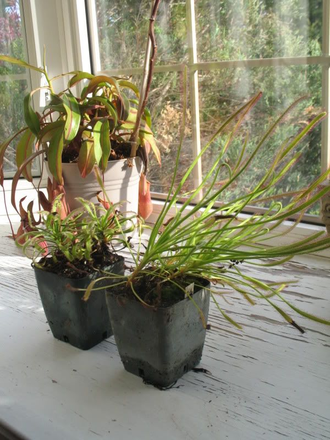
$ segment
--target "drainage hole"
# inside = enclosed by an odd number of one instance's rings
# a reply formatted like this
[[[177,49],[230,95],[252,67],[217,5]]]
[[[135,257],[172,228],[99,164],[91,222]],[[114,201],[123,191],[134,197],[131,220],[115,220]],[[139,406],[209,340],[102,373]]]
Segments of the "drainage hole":
[[[108,333],[106,330],[104,333],[103,331],[102,337],[103,339],[107,339],[108,337]]]
[[[69,339],[65,334],[63,337],[64,342],[65,342],[69,343]]]
[[[188,365],[185,365],[183,369],[184,373],[187,373],[188,371]]]
[[[145,375],[144,374],[144,370],[140,368],[138,370],[139,376],[143,378]]]

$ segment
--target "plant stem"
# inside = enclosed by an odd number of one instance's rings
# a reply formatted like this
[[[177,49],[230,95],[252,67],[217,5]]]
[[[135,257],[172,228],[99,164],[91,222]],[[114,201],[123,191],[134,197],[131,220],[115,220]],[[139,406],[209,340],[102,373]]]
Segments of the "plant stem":
[[[154,29],[154,24],[158,8],[161,0],[155,0],[152,8],[151,15],[149,21],[150,21],[148,35],[148,39],[145,59],[144,66],[144,72],[142,81],[141,94],[139,103],[139,107],[137,112],[135,125],[130,139],[131,144],[132,144],[130,157],[136,157],[137,149],[138,148],[137,141],[139,131],[142,117],[145,109],[148,98],[149,93],[152,79],[153,75],[154,65],[156,57],[157,51],[157,46],[155,38]]]

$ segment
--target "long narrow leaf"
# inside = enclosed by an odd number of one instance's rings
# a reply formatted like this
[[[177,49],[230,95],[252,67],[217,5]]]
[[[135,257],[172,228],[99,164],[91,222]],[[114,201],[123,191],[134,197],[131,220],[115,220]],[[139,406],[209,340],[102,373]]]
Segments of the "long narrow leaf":
[[[19,169],[23,162],[33,154],[34,146],[35,136],[29,128],[23,135],[18,143],[16,150],[16,164]],[[32,171],[31,173],[32,164],[30,161],[24,169],[23,169],[22,173],[25,179],[30,182],[32,181]]]

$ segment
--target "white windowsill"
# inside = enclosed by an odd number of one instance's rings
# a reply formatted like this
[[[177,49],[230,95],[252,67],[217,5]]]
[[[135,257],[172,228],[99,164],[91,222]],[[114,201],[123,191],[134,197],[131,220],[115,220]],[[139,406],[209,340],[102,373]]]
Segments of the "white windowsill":
[[[282,233],[283,235],[270,240],[266,243],[269,245],[286,245],[305,238],[309,235],[319,231],[325,231],[325,227],[321,226],[303,223],[298,224],[293,230],[286,234],[287,230],[292,226],[292,222],[286,221],[278,228],[277,233]],[[36,194],[32,184],[22,179],[18,183],[16,197],[16,202],[18,207],[19,201],[22,197],[27,196],[24,206],[33,199],[34,203],[35,211],[38,212],[38,204]],[[11,205],[10,199],[11,185],[11,180],[5,180],[5,186],[8,210],[10,214],[11,221],[15,223],[19,222],[20,218]],[[148,223],[153,224],[156,220],[162,209],[164,202],[157,200],[153,200],[153,212],[149,218]],[[8,220],[5,212],[3,194],[0,194],[0,224],[8,224]],[[319,252],[315,255],[330,259],[330,249]],[[46,187],[46,180],[42,181],[41,189]],[[167,219],[174,215],[174,209],[173,207]],[[36,177],[34,184],[37,185],[39,181]]]

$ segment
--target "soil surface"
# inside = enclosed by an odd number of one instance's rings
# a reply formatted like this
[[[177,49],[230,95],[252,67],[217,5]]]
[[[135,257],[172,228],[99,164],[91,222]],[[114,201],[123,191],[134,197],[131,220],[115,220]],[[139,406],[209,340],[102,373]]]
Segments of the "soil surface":
[[[175,278],[175,284],[169,280],[164,282],[163,278],[153,276],[153,277],[144,276],[143,278],[135,280],[134,285],[134,289],[141,299],[148,304],[155,307],[168,307],[177,303],[186,297],[185,288],[193,284],[192,289],[188,291],[191,294],[196,292],[208,284],[208,280],[189,276]],[[119,287],[119,285],[113,293],[119,295],[125,298],[133,299],[138,301],[138,299],[127,286]]]
[[[85,260],[74,260],[73,262],[69,262],[63,254],[59,252],[55,255],[57,261],[50,257],[43,257],[37,264],[42,265],[45,270],[49,272],[55,273],[61,276],[73,279],[85,278],[87,275],[104,269],[114,264],[122,258],[118,255],[111,252],[105,244],[102,249],[96,250],[92,254],[93,258],[89,261]]]

